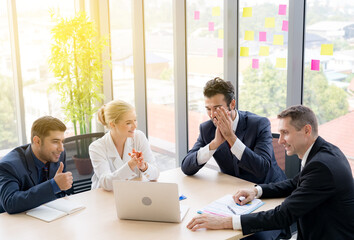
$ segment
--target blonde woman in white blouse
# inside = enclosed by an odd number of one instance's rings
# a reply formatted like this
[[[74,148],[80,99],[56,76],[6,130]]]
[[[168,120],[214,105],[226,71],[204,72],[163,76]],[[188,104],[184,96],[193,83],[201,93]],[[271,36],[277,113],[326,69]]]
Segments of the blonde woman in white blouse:
[[[137,177],[141,177],[150,180],[156,180],[159,175],[159,171],[157,167],[148,141],[143,132],[137,130],[136,114],[134,108],[129,104],[120,100],[114,100],[101,107],[98,113],[98,119],[109,131],[101,138],[93,142],[89,147],[89,152],[94,170],[94,174],[92,178],[92,189],[101,187],[110,191],[113,189],[112,180],[130,180]],[[141,152],[141,155],[135,152]]]

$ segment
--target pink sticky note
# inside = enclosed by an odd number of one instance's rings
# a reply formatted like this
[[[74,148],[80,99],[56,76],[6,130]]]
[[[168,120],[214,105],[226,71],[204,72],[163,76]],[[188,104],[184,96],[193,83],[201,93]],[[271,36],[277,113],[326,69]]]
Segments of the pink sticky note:
[[[264,42],[266,41],[266,36],[267,36],[266,32],[259,32],[259,41]]]
[[[195,20],[199,20],[200,18],[200,12],[199,11],[195,11],[194,14],[194,18]]]
[[[287,5],[283,5],[281,4],[280,3],[279,8],[278,14],[281,15],[286,15],[286,11]]]
[[[320,70],[320,60],[311,60],[311,70],[318,71]]]
[[[284,20],[283,19],[282,27],[282,31],[288,31],[288,21]]]
[[[218,48],[217,51],[217,57],[218,57],[222,58],[223,56],[223,49],[222,48]]]
[[[209,31],[214,31],[214,22],[209,22]]]
[[[252,68],[257,69],[259,68],[259,59],[252,59]]]

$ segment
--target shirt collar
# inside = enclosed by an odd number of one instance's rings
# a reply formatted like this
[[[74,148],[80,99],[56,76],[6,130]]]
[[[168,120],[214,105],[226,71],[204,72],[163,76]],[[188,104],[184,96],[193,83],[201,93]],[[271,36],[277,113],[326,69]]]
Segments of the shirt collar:
[[[31,148],[31,153],[34,160],[35,165],[37,169],[41,169],[46,165],[36,157]]]
[[[240,118],[239,115],[238,111],[235,109],[236,115],[237,113],[236,117],[233,122],[232,128],[235,133],[236,130],[238,125],[239,119]]]
[[[307,161],[308,156],[314,144],[314,142],[307,150],[304,155],[301,162],[301,169],[303,169]]]

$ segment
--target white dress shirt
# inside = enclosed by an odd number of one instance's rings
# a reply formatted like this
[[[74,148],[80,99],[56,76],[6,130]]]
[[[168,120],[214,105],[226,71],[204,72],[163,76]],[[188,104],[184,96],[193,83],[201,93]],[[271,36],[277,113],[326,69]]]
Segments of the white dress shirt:
[[[92,189],[101,187],[109,191],[113,190],[112,180],[130,180],[134,178],[142,176],[146,180],[156,180],[159,175],[159,171],[156,165],[154,156],[153,155],[148,141],[142,131],[135,130],[133,138],[127,138],[124,145],[123,158],[121,158],[115,146],[112,138],[110,132],[106,133],[103,137],[93,142],[89,147],[89,152],[94,170],[94,174],[92,177]],[[142,152],[144,159],[148,166],[147,170],[145,172],[141,172],[137,167],[132,171],[127,162],[132,158],[127,154],[131,153],[133,148],[137,151]]]
[[[212,157],[216,150],[210,150],[209,147],[210,144],[207,144],[207,145],[199,149],[197,153],[197,161],[199,165],[201,165],[205,163]],[[235,142],[231,148],[231,152],[236,156],[238,160],[241,160],[243,153],[246,147],[239,139],[238,137]],[[236,111],[237,115],[233,122],[232,128],[233,132],[236,132],[239,120],[239,115],[237,111],[236,109]]]
[[[232,218],[233,229],[238,230],[242,230],[241,222],[240,218],[241,219],[240,215],[233,215]],[[301,172],[304,167],[306,163],[309,153],[311,150],[314,144],[314,142],[307,150],[305,153],[301,162]],[[260,198],[261,197],[263,192],[261,187],[257,185],[257,186],[254,187],[257,189],[257,193],[256,198]]]

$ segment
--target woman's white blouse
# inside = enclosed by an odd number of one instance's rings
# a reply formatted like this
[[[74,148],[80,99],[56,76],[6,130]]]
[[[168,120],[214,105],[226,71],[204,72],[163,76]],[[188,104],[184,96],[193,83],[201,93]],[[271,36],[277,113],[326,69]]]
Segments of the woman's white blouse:
[[[90,158],[94,169],[94,174],[92,177],[92,189],[101,187],[109,191],[113,190],[112,180],[129,180],[140,176],[148,180],[156,180],[159,175],[159,171],[156,165],[155,159],[150,148],[150,145],[143,132],[135,129],[134,138],[127,138],[124,146],[123,155],[123,160],[120,156],[113,142],[110,132],[106,133],[103,137],[90,144],[89,149]],[[127,163],[131,158],[127,153],[131,153],[133,148],[138,151],[143,153],[144,161],[148,164],[148,168],[145,172],[141,172],[137,167],[132,171]]]

